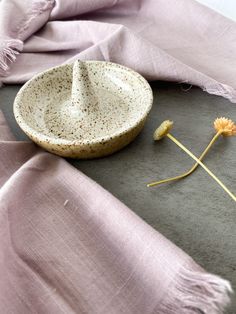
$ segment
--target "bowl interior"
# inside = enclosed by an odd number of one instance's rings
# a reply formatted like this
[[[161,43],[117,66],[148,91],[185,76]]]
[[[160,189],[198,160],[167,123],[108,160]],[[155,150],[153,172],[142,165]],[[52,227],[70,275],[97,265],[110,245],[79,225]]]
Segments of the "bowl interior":
[[[69,64],[54,68],[36,76],[23,86],[15,99],[14,110],[16,119],[19,124],[26,133],[41,137],[42,136],[49,139],[62,139],[68,141],[77,141],[84,142],[97,141],[121,134],[134,126],[148,114],[152,104],[152,93],[149,85],[144,78],[137,73],[122,66],[110,62],[86,61],[87,74],[91,85],[89,92],[94,99],[94,106],[83,113],[73,106],[71,99],[73,65]]]

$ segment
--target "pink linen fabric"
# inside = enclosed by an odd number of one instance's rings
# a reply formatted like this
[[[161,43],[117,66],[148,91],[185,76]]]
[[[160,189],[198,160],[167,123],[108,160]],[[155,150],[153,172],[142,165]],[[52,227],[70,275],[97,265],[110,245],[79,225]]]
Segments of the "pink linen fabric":
[[[113,196],[61,158],[45,152],[29,142],[15,142],[0,112],[0,307],[0,314],[56,314],[61,313],[124,314],[222,314],[225,307],[229,302],[230,284],[217,276],[209,274],[199,267],[191,258],[143,221]],[[235,24],[216,13],[191,0],[131,0],[89,0],[54,0],[2,0],[0,4],[0,82],[5,83],[23,83],[37,73],[50,67],[79,59],[85,60],[90,59],[108,60],[124,64],[136,70],[149,79],[161,79],[196,84],[210,92],[235,100]]]
[[[9,314],[31,314],[35,313],[46,314],[74,313],[109,314],[131,313],[140,314],[192,314],[199,313],[210,314],[223,313],[223,309],[229,303],[230,283],[201,269],[190,257],[146,223],[112,195],[61,158],[43,151],[32,143],[15,141],[8,128],[0,111],[0,277],[0,313]]]
[[[85,60],[91,59],[102,60],[107,60],[123,64],[136,70],[150,80],[161,79],[198,85],[208,92],[225,97],[236,103],[236,26],[234,22],[226,18],[193,0],[66,0],[3,0],[0,4],[0,80],[4,83],[22,83],[29,79],[35,74],[50,67],[78,59]],[[10,65],[10,60],[15,62]]]

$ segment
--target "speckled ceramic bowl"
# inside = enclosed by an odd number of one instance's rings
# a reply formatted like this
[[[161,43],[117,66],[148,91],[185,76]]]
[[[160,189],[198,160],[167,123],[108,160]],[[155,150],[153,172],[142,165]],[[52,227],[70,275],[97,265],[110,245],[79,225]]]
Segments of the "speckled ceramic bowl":
[[[36,76],[26,83],[17,94],[14,104],[14,114],[17,122],[24,132],[36,143],[50,152],[66,157],[77,158],[94,158],[108,155],[122,148],[133,140],[141,130],[152,105],[152,91],[148,83],[142,76],[128,68],[114,63],[101,61],[77,61],[73,64],[68,64],[50,69]]]

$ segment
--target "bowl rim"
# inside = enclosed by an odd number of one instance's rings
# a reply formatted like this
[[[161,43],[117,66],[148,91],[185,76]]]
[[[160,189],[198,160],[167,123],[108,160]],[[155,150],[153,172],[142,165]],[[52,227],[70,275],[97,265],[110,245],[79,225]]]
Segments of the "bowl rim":
[[[106,66],[118,68],[129,73],[140,80],[146,88],[146,92],[149,96],[146,102],[147,102],[146,110],[142,115],[135,123],[121,131],[117,131],[112,134],[107,135],[103,136],[97,137],[91,140],[81,140],[77,139],[73,140],[69,140],[64,138],[57,138],[46,135],[36,130],[27,124],[23,118],[20,112],[21,102],[21,96],[23,92],[27,89],[29,85],[37,79],[48,73],[52,72],[59,68],[73,66],[73,63],[68,63],[53,67],[50,68],[33,76],[30,80],[25,83],[18,92],[15,98],[13,106],[13,111],[15,119],[19,126],[28,136],[41,143],[45,142],[46,143],[52,145],[60,145],[75,146],[92,145],[106,142],[113,139],[123,135],[131,131],[135,128],[146,118],[152,107],[153,101],[153,93],[151,87],[146,79],[142,75],[128,67],[124,66],[120,64],[108,61],[92,60],[86,60],[82,62],[89,63],[102,64]]]

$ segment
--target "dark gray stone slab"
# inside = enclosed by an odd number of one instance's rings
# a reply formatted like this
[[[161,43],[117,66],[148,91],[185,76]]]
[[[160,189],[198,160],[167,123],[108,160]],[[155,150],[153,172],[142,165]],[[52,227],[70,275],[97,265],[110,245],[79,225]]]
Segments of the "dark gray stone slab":
[[[236,205],[225,192],[200,168],[191,176],[181,181],[153,188],[147,188],[146,184],[152,180],[161,179],[180,174],[191,166],[193,161],[187,156],[173,143],[168,138],[158,143],[153,143],[152,138],[153,131],[163,120],[168,119],[174,120],[175,125],[172,133],[183,143],[195,153],[199,155],[208,143],[214,133],[212,123],[216,117],[225,116],[236,120],[236,105],[220,97],[209,95],[195,86],[185,93],[180,85],[155,82],[152,86],[154,93],[154,105],[145,127],[143,131],[132,144],[112,156],[95,160],[83,161],[70,161],[73,165],[98,182],[126,204],[147,222],[194,258],[201,265],[209,271],[220,275],[230,280],[236,290]],[[205,160],[207,166],[236,194],[236,166],[235,168],[236,138],[220,138]],[[12,111],[12,103],[20,86],[8,86],[0,89],[0,107],[3,111],[17,139],[22,140],[26,138],[16,124]],[[236,302],[235,297],[231,308],[227,313],[236,314]]]

